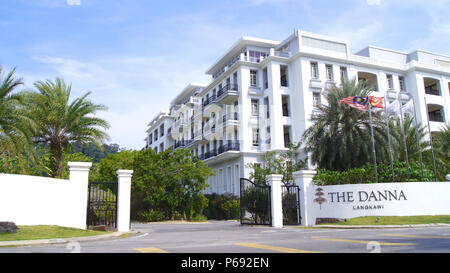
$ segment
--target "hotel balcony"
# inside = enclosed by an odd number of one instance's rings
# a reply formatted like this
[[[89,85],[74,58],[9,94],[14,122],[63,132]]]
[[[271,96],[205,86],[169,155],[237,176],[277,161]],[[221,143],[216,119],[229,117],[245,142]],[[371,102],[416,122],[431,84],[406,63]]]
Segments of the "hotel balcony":
[[[222,119],[222,123],[223,127],[235,127],[239,126],[238,116],[239,118],[238,112],[233,112],[235,113],[231,113],[224,115],[223,115]]]
[[[199,130],[194,133],[193,143],[191,144],[195,145],[200,144],[204,144],[208,142],[209,141],[205,139],[201,130]]]
[[[205,116],[210,117],[211,113],[215,113],[217,114],[221,112],[222,110],[222,106],[217,103],[216,102],[216,96],[213,96],[208,99],[204,101],[203,106],[203,116]]]
[[[174,149],[182,148],[185,148],[186,146],[186,142],[185,140],[181,140],[179,141],[175,141],[174,146],[173,145]]]
[[[216,149],[211,150],[203,154],[198,156],[199,159],[208,161],[206,162],[208,163],[216,163],[221,162],[224,160],[228,160],[233,159],[239,157],[240,153],[240,142],[235,140],[227,140],[229,141],[224,141],[225,144],[220,146]]]
[[[237,101],[239,95],[238,90],[238,85],[236,84],[227,84],[218,91],[216,99],[216,104],[231,104]]]
[[[223,133],[223,130],[221,126],[219,126],[219,123],[213,120],[205,124],[203,130],[203,135],[206,140],[212,140],[213,138],[222,137]]]
[[[198,121],[202,122],[201,121],[206,119],[210,117],[210,113],[206,112],[205,112],[201,109],[197,109],[194,113],[194,121]]]
[[[180,119],[176,120],[172,126],[172,127],[171,131],[178,132],[182,133],[187,127],[189,124],[188,120],[183,118],[184,119]]]

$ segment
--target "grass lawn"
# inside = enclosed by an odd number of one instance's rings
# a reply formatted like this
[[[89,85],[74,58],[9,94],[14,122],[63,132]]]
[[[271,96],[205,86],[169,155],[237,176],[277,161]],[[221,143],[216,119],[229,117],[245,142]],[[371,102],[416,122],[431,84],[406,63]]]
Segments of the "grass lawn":
[[[377,216],[364,217],[360,217],[348,219],[346,222],[338,223],[324,223],[317,226],[324,225],[401,225],[424,224],[434,224],[441,223],[450,224],[450,215],[438,215],[434,216],[383,216],[379,217],[379,221],[377,222]]]
[[[111,233],[111,232],[100,231],[86,230],[56,226],[49,226],[40,225],[36,226],[18,226],[19,230],[15,234],[11,233],[0,233],[0,241],[32,240],[43,239],[70,238],[73,237],[80,237],[100,235]]]

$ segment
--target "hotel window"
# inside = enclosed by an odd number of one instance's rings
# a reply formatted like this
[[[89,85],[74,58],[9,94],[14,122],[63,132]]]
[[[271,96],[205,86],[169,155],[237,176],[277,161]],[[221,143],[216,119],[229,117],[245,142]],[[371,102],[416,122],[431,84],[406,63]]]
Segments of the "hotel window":
[[[401,92],[405,92],[406,90],[405,91],[405,86],[404,77],[403,76],[399,76],[399,82],[400,90]]]
[[[259,63],[262,57],[263,60],[267,55],[266,53],[257,51],[249,50],[249,61],[251,62],[255,62]]]
[[[326,65],[326,80],[329,81],[333,81],[333,69],[332,65]]]
[[[313,106],[316,107],[320,106],[321,104],[321,97],[320,93],[313,93]]]
[[[320,78],[319,77],[318,65],[317,62],[312,62],[310,63],[311,67],[311,78],[316,79]]]
[[[288,67],[284,65],[280,65],[280,85],[284,87],[288,87]]]
[[[267,68],[264,68],[263,71],[263,83],[264,89],[267,89],[268,87],[268,73]]]
[[[154,134],[154,141],[157,141],[158,139],[158,129],[155,129]]]
[[[344,80],[348,80],[347,72],[347,68],[345,67],[340,67],[340,73],[341,81]]]
[[[257,70],[250,70],[250,86],[255,87],[257,86]]]
[[[164,136],[164,125],[163,123],[160,127],[160,135],[161,137]]]
[[[282,115],[288,117],[286,116],[290,116],[289,113],[289,96],[283,95],[282,96]]]
[[[284,144],[285,148],[288,148],[290,143],[291,143],[290,130],[290,126],[285,126],[283,127],[284,133],[283,131],[284,135]]]
[[[152,144],[153,142],[153,136],[151,133],[149,136],[149,144]]]
[[[387,80],[388,90],[393,90],[392,79],[392,75],[388,74],[387,76],[386,74]]]
[[[258,100],[252,99],[251,102],[251,112],[252,116],[258,116],[259,114],[258,104]]]
[[[259,130],[258,128],[254,128],[253,130],[252,128],[252,136],[253,142],[253,146],[259,146]]]

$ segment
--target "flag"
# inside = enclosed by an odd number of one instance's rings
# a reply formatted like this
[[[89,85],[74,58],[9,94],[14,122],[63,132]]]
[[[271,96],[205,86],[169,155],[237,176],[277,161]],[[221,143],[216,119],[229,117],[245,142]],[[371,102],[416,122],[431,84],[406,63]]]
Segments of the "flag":
[[[410,100],[409,102],[402,106],[402,112],[405,114],[410,115],[408,116],[413,117],[415,116],[415,112],[414,107],[413,100]]]
[[[383,101],[384,97],[379,97],[369,96],[369,100],[371,104],[371,107],[382,108],[384,108],[383,103]]]
[[[344,103],[350,106],[351,107],[361,110],[368,110],[367,104],[369,100],[368,97],[363,97],[355,96],[353,97],[348,97],[343,99],[338,103]]]
[[[390,104],[386,106],[386,111],[388,116],[394,115],[398,115],[399,113],[399,102],[398,100],[394,100],[394,101],[390,103]]]

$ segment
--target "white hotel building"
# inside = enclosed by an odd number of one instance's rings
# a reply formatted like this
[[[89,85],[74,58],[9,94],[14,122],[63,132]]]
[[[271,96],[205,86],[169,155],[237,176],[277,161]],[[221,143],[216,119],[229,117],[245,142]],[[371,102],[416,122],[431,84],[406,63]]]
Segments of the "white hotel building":
[[[331,84],[339,84],[342,77],[350,78],[365,79],[383,96],[388,91],[406,93],[402,97],[412,97],[415,104],[418,121],[426,125],[429,116],[431,131],[437,131],[445,123],[450,124],[450,57],[420,50],[407,53],[369,46],[351,55],[348,42],[329,37],[296,30],[282,42],[246,37],[242,37],[217,61],[205,72],[213,78],[208,84],[189,84],[171,103],[169,113],[159,113],[148,125],[146,147],[150,147],[159,152],[171,148],[176,149],[182,147],[191,149],[195,155],[204,160],[216,173],[209,181],[210,186],[205,192],[228,193],[239,195],[239,177],[248,177],[251,170],[245,167],[248,163],[261,162],[261,155],[270,150],[280,151],[286,149],[287,143],[300,141],[303,133],[311,124],[310,118],[315,106],[323,102],[323,95]]]

